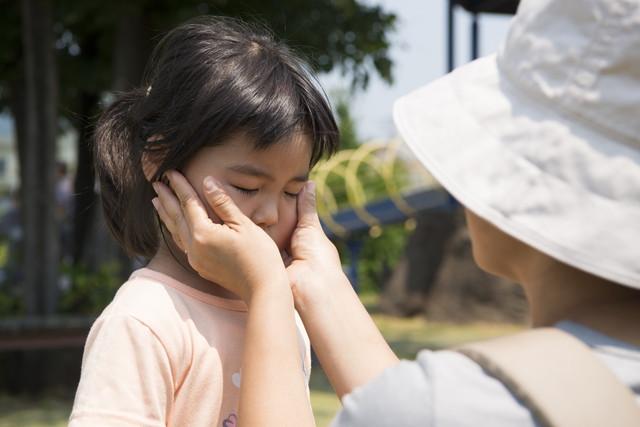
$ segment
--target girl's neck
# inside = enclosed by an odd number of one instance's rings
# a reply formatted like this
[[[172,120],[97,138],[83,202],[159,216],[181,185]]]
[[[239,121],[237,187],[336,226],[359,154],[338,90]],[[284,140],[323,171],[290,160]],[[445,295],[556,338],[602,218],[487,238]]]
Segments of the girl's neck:
[[[239,299],[239,297],[217,284],[209,281],[203,278],[190,266],[186,255],[176,247],[173,247],[171,251],[163,241],[157,253],[148,264],[147,268],[167,275],[199,291],[212,295],[228,299]]]

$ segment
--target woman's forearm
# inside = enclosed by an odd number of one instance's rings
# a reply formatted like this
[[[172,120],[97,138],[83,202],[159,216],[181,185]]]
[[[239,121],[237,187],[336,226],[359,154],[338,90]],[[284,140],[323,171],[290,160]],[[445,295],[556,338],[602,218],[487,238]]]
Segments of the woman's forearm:
[[[396,364],[398,359],[389,346],[368,313],[346,277],[342,274],[335,278],[335,283],[330,285],[331,291],[327,293],[327,300],[320,304],[301,298],[297,300],[297,307],[317,356],[323,368],[340,399],[356,387],[363,385],[379,375],[387,368]]]

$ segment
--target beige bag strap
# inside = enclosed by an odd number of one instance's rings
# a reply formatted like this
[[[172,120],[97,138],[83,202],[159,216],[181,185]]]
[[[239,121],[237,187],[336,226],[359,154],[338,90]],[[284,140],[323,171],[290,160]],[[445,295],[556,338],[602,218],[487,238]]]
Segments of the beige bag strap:
[[[640,408],[635,401],[633,393],[617,378],[586,344],[573,336],[556,328],[538,328],[532,330],[461,346],[454,349],[469,357],[498,379],[528,407],[538,422],[544,426],[563,427],[600,427],[604,426],[629,427],[640,427]]]

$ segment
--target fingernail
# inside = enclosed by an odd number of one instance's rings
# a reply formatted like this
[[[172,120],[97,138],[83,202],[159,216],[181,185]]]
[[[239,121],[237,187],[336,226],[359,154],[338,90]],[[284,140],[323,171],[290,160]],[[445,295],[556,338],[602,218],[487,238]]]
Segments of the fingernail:
[[[208,176],[204,179],[203,184],[204,190],[208,192],[212,192],[218,189],[219,187],[218,182],[213,178],[214,177]]]
[[[315,195],[315,191],[316,185],[315,181],[309,181],[305,184],[306,190],[306,191],[313,195]]]
[[[153,205],[156,210],[159,210],[159,207],[160,203],[158,198],[156,197],[157,198],[153,198],[151,201]]]

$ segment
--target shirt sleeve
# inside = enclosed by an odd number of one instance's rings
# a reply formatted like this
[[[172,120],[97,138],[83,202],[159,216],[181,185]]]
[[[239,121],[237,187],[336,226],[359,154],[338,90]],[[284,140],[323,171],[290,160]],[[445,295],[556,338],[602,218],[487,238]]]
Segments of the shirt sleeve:
[[[164,347],[152,330],[135,318],[127,315],[118,314],[99,319],[93,327],[88,337],[83,358],[80,383],[76,395],[69,425],[73,427],[88,425],[93,426],[109,425],[136,426],[164,426],[172,402],[174,383],[171,366]]]
[[[303,375],[307,392],[310,393],[309,387],[309,383],[312,366],[311,355],[310,340],[303,323],[296,310],[295,315],[295,319],[297,328],[299,349],[301,357],[301,368],[303,372]]]
[[[358,388],[343,398],[343,408],[332,422],[332,427],[415,426],[440,426],[444,427],[490,425],[494,427],[521,426],[535,426],[536,424],[527,408],[523,407],[502,383],[485,373],[483,369],[467,357],[454,351],[442,351],[434,352],[426,350],[420,353],[416,361],[402,361],[387,370],[377,378],[364,386]]]

